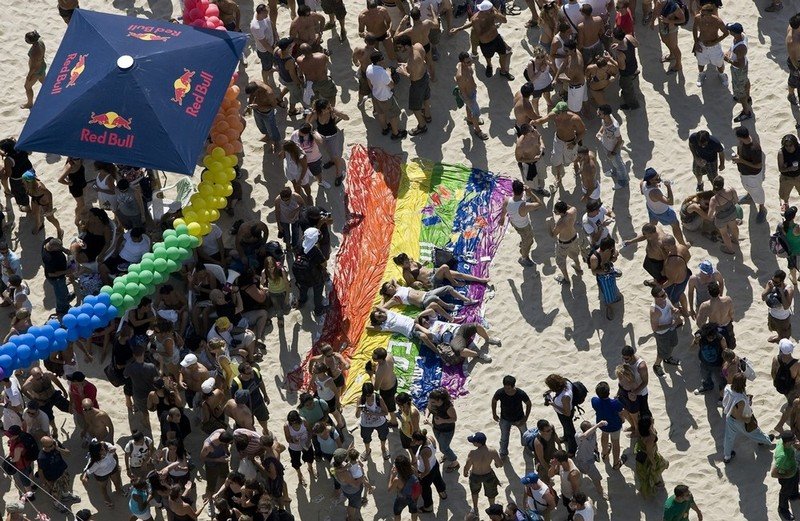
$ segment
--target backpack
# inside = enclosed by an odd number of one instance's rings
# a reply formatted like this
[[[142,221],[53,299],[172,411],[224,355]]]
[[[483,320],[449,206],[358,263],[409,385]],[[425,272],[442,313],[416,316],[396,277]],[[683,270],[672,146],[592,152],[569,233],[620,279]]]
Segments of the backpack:
[[[38,460],[39,451],[39,447],[35,439],[32,435],[24,431],[19,434],[19,439],[23,446],[25,450],[25,459],[32,462]]]
[[[521,438],[522,442],[522,446],[530,451],[530,452],[535,454],[534,447],[534,443],[535,439],[539,436],[539,429],[536,427],[532,427],[527,430],[523,433]]]
[[[586,399],[588,394],[588,390],[582,382],[578,381],[573,381],[575,382],[570,382],[572,386],[572,394],[573,392],[572,405],[573,411],[578,410],[582,415],[584,412],[583,408],[579,406],[584,403]]]
[[[422,487],[418,477],[416,475],[412,474],[406,482],[403,487],[401,494],[405,497],[409,498],[413,501],[416,502],[421,495],[422,491]]]
[[[268,257],[272,257],[276,262],[282,263],[285,259],[285,253],[280,243],[276,241],[270,241],[265,244],[264,251]]]
[[[788,245],[786,241],[786,236],[782,224],[779,224],[775,232],[770,236],[769,243],[769,248],[772,253],[777,256],[785,257],[788,255],[789,251]]]
[[[786,395],[795,387],[795,382],[791,374],[791,368],[797,361],[796,359],[792,359],[787,365],[778,360],[779,366],[773,380],[773,385],[780,394]]]

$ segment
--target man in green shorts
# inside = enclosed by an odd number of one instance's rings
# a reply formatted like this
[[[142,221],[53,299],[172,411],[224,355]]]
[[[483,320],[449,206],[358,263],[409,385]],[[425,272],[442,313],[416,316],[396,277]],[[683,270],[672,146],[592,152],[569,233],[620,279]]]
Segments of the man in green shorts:
[[[689,511],[694,510],[697,514],[697,520],[702,521],[703,517],[702,512],[696,504],[690,491],[688,486],[684,485],[679,485],[674,488],[674,494],[668,497],[664,505],[663,521],[683,521],[689,519]]]
[[[789,507],[789,501],[796,499],[800,496],[800,491],[798,487],[800,476],[798,473],[798,466],[796,458],[796,450],[798,442],[793,432],[789,430],[782,432],[780,436],[781,442],[775,445],[773,463],[770,474],[772,477],[777,478],[780,485],[779,498],[778,513],[781,519],[787,521],[791,521],[795,519]]]
[[[486,445],[487,438],[483,432],[477,432],[467,437],[467,441],[472,444],[475,448],[469,452],[463,471],[463,476],[469,478],[469,486],[472,498],[473,507],[471,512],[474,517],[478,517],[478,496],[482,487],[490,505],[493,505],[498,494],[498,486],[500,482],[491,466],[493,462],[496,468],[503,467],[503,461],[496,449],[489,449]]]

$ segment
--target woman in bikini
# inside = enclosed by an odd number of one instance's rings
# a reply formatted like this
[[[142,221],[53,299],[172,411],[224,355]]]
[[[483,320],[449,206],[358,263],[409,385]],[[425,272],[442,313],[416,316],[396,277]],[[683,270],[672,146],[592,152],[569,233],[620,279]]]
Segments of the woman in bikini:
[[[449,296],[459,301],[466,306],[473,305],[479,303],[466,297],[458,292],[450,285],[445,285],[429,291],[423,291],[400,285],[396,280],[392,279],[381,286],[380,293],[384,300],[383,307],[387,309],[397,306],[413,306],[422,309],[431,309],[448,321],[453,320],[449,312],[454,310],[455,306],[442,300],[441,296]]]
[[[48,220],[55,226],[59,240],[63,238],[63,231],[60,226],[59,222],[55,216],[52,193],[46,187],[36,176],[32,171],[24,173],[22,178],[25,183],[25,189],[31,200],[31,208],[34,219],[34,227],[32,231],[33,236],[39,234],[44,228],[44,219]]]
[[[412,259],[405,253],[400,253],[392,259],[396,265],[402,267],[403,273],[403,278],[406,284],[416,289],[431,288],[435,287],[437,282],[447,281],[452,286],[460,286],[470,282],[485,284],[489,282],[489,278],[484,278],[478,277],[452,270],[446,264],[434,269],[426,267],[420,263]]]
[[[721,236],[724,244],[721,250],[724,253],[731,254],[735,253],[734,245],[738,244],[739,230],[738,226],[736,206],[738,202],[738,196],[736,192],[733,188],[725,188],[724,179],[722,176],[717,176],[712,182],[714,194],[709,201],[708,214],[708,218],[713,221]]]
[[[43,84],[46,74],[47,66],[45,62],[45,45],[41,40],[38,31],[32,31],[25,34],[25,42],[31,46],[28,52],[29,62],[29,70],[24,83],[24,89],[26,94],[27,100],[25,104],[20,106],[24,109],[30,109],[33,105],[33,86],[38,82]]]

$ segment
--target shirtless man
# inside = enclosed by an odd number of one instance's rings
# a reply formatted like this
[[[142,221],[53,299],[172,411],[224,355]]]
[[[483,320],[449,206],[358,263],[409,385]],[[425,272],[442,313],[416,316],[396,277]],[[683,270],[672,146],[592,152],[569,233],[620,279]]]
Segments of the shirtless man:
[[[293,19],[289,31],[290,37],[294,38],[295,42],[299,45],[304,43],[309,45],[314,49],[321,49],[322,34],[326,23],[325,16],[320,13],[312,12],[309,6],[305,5],[301,5],[297,11],[297,17]]]
[[[235,428],[241,428],[255,431],[255,423],[254,416],[248,405],[250,401],[250,396],[249,391],[242,389],[236,392],[234,397],[228,400],[224,407],[223,411],[228,417],[234,421]]]
[[[267,144],[270,150],[275,153],[278,152],[282,137],[277,125],[276,109],[280,104],[280,100],[276,95],[272,87],[260,80],[256,80],[250,82],[245,88],[245,92],[248,97],[247,109],[252,110],[256,126],[263,135],[261,141]]]
[[[723,86],[727,89],[729,81],[727,76],[724,72],[724,54],[720,44],[730,33],[726,25],[716,13],[713,3],[702,5],[699,13],[695,17],[693,27],[694,46],[693,50],[698,62],[698,72],[697,87],[701,87],[705,78],[705,65],[712,65],[716,67]]]
[[[582,55],[577,49],[577,44],[574,40],[570,40],[564,43],[564,48],[566,51],[566,55],[561,65],[557,70],[556,77],[559,81],[566,80],[568,86],[567,103],[569,110],[577,114],[581,112],[583,107],[584,102],[588,100],[586,85],[585,65]]]
[[[478,508],[479,494],[482,487],[490,505],[495,504],[495,500],[498,494],[498,487],[500,483],[492,467],[492,462],[497,469],[503,467],[503,460],[496,449],[491,449],[486,446],[487,437],[483,432],[478,432],[467,437],[467,441],[473,445],[474,449],[469,452],[463,470],[463,476],[468,478],[473,507],[471,512],[476,520],[478,516]]]
[[[51,429],[53,437],[57,437],[58,433],[53,414],[53,407],[55,406],[64,412],[69,412],[69,403],[65,397],[69,394],[59,379],[55,374],[48,371],[43,371],[40,367],[35,367],[30,370],[29,376],[22,385],[21,390],[23,395],[29,400],[36,400],[40,405],[40,410],[46,413],[50,421]]]
[[[394,38],[394,40],[400,53],[407,55],[407,62],[397,67],[397,72],[410,80],[408,100],[408,107],[413,113],[417,120],[417,126],[407,133],[413,137],[424,133],[428,130],[427,124],[431,121],[430,95],[431,96],[430,82],[433,76],[428,74],[431,69],[426,65],[426,60],[430,59],[430,55],[426,51],[421,43],[413,42],[409,33],[404,33]]]
[[[221,428],[227,428],[227,422],[225,418],[225,407],[227,403],[226,397],[224,391],[216,387],[216,380],[210,377],[201,384],[202,399],[200,400],[201,408],[201,412],[200,416],[201,422],[201,428],[204,432],[209,433]]]
[[[215,0],[219,10],[219,18],[223,23],[225,27],[228,31],[240,31],[241,14],[237,0]]]
[[[515,149],[515,157],[524,182],[533,188],[533,192],[538,196],[547,197],[551,195],[549,191],[545,189],[546,167],[544,167],[540,173],[537,165],[542,156],[544,147],[541,135],[536,128],[528,123],[523,123],[520,129],[520,133],[516,140]]]
[[[392,20],[389,11],[384,7],[378,5],[377,0],[367,0],[366,9],[359,14],[358,21],[358,30],[359,36],[363,37],[369,35],[373,36],[378,43],[383,42],[386,55],[390,62],[396,62],[397,58],[395,52],[391,31]]]
[[[712,263],[708,260],[704,260],[699,265],[699,270],[690,277],[689,283],[687,288],[689,309],[689,313],[692,319],[696,319],[697,315],[697,311],[702,304],[710,299],[708,290],[708,286],[711,282],[715,282],[719,285],[720,294],[724,294],[724,280],[722,275],[719,271],[715,270]]]
[[[280,96],[282,97],[289,93],[289,102],[287,114],[290,118],[295,117],[300,111],[296,108],[298,103],[303,104],[303,88],[304,84],[302,76],[298,68],[294,57],[295,39],[286,37],[279,40],[274,51],[276,66],[280,83],[283,87]]]
[[[562,273],[555,276],[556,280],[563,285],[570,286],[570,280],[567,270],[567,258],[572,259],[574,272],[580,277],[583,273],[581,266],[581,250],[576,229],[577,209],[563,201],[559,201],[554,206],[554,215],[549,224],[550,235],[556,239],[555,256],[555,263]]]
[[[507,216],[511,225],[520,234],[520,257],[518,261],[523,266],[535,268],[536,264],[530,258],[530,253],[534,240],[534,236],[529,213],[543,207],[542,201],[535,195],[531,189],[518,180],[513,180],[512,185],[512,196],[505,200],[501,212],[501,227],[504,226]]]
[[[69,24],[73,13],[75,9],[79,8],[79,4],[78,0],[58,0],[58,11],[65,23]]]
[[[203,396],[202,389],[202,385],[210,376],[208,369],[201,364],[196,362],[184,367],[183,361],[181,364],[182,387],[186,390],[186,401],[189,406],[197,411],[197,408]]]
[[[509,72],[509,67],[512,51],[497,30],[497,26],[507,21],[506,16],[500,13],[494,6],[490,0],[484,0],[477,5],[477,11],[468,22],[460,27],[450,29],[450,35],[472,27],[477,37],[481,51],[486,61],[486,74],[487,79],[493,75],[492,57],[498,53],[500,66],[498,74],[513,82],[514,76]]]
[[[323,363],[328,369],[335,385],[337,389],[337,394],[340,398],[345,386],[345,382],[344,371],[350,368],[349,362],[338,352],[334,352],[333,348],[329,343],[324,343],[320,348],[320,354],[310,358],[308,365],[309,371],[314,367],[316,363]],[[346,347],[346,344],[343,344],[340,351]]]
[[[459,94],[464,104],[466,112],[466,119],[471,126],[475,136],[484,141],[488,140],[489,136],[481,130],[480,107],[477,101],[477,89],[474,75],[473,60],[468,51],[462,51],[459,55],[459,62],[456,67],[456,73],[454,79],[459,90]]]
[[[733,326],[734,311],[733,308],[733,299],[729,296],[722,296],[720,286],[715,282],[708,284],[709,300],[700,305],[697,311],[696,323],[698,328],[707,323],[712,322],[720,325],[720,332],[725,338],[728,348],[733,349],[737,346]]]
[[[598,106],[606,104],[605,92],[608,87],[615,79],[618,72],[617,64],[610,56],[607,52],[596,58],[595,62],[589,65],[586,69],[586,78],[589,94],[593,102]]]
[[[785,40],[788,57],[787,58],[787,65],[789,70],[788,85],[788,100],[794,106],[798,106],[798,98],[797,93],[800,92],[800,12],[791,17],[787,31]]]
[[[371,89],[366,77],[366,68],[371,64],[370,57],[377,48],[377,39],[373,36],[369,34],[364,36],[364,44],[355,46],[352,55],[352,62],[358,68],[357,72],[358,84],[358,92],[359,98],[357,106],[361,107],[365,101],[371,96]]]
[[[395,414],[397,409],[395,401],[395,396],[397,391],[398,381],[394,371],[394,357],[383,348],[377,348],[372,354],[372,364],[374,372],[373,379],[373,383],[381,398],[386,405],[389,415],[389,425],[395,427],[398,425]]]
[[[646,241],[645,257],[643,263],[644,270],[654,278],[643,281],[646,286],[662,285],[666,283],[666,279],[663,274],[664,264],[667,255],[664,244],[664,240],[669,236],[654,224],[648,223],[642,226],[642,234],[632,239],[623,241],[623,248],[639,242]]]
[[[314,51],[310,45],[304,43],[300,45],[299,49],[300,55],[297,59],[297,63],[298,67],[304,76],[307,83],[311,81],[314,99],[325,99],[329,102],[331,106],[335,105],[337,92],[337,88],[331,79],[328,73],[329,57],[324,53],[320,51]]]
[[[583,19],[578,25],[578,31],[577,42],[581,52],[584,64],[589,65],[598,57],[602,55],[605,51],[603,44],[601,40],[605,33],[605,23],[602,17],[597,14],[593,15],[593,9],[591,3],[583,3],[580,8]]]
[[[591,201],[600,201],[600,184],[598,174],[598,164],[595,154],[585,147],[579,147],[576,161],[574,165],[580,180],[580,186],[582,193],[581,202],[585,204]]]
[[[536,126],[552,120],[555,126],[555,133],[551,158],[551,164],[559,188],[563,190],[564,165],[573,163],[577,157],[577,147],[581,145],[586,129],[585,125],[579,115],[569,111],[568,103],[561,101],[556,104],[552,111],[548,115],[533,122]]]
[[[92,399],[86,399],[82,400],[81,404],[83,411],[83,415],[85,426],[81,433],[81,437],[85,442],[95,438],[100,441],[106,441],[114,444],[114,425],[109,415],[98,408],[93,407]]]
[[[396,45],[398,38],[408,35],[414,44],[420,44],[423,48],[428,71],[431,81],[436,81],[436,77],[433,57],[431,49],[430,34],[434,29],[438,30],[439,26],[439,20],[436,14],[435,8],[431,5],[429,6],[430,18],[421,21],[421,14],[420,9],[416,7],[412,8],[410,14],[402,19],[397,32],[394,37]]]
[[[258,250],[262,245],[268,241],[269,233],[266,223],[255,219],[241,223],[235,237],[235,248],[231,253],[233,257],[237,257],[244,265],[252,264]]]
[[[535,110],[531,100],[534,90],[533,84],[527,81],[514,96],[513,117],[514,115],[516,134],[518,137],[522,135],[522,129],[523,125],[528,125],[540,116]]]
[[[692,273],[688,267],[688,263],[691,258],[691,254],[688,247],[682,244],[677,243],[674,237],[668,236],[663,239],[662,243],[666,256],[664,262],[664,276],[665,280],[663,286],[672,304],[678,308],[684,317],[688,317],[688,306],[685,292],[688,281]],[[725,322],[716,322],[721,324]]]

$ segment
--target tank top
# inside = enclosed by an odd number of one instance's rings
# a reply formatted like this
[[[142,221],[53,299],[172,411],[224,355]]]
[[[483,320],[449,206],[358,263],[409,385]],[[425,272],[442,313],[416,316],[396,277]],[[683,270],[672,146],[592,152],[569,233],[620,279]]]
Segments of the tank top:
[[[27,153],[23,151],[15,150],[8,156],[12,159],[13,164],[10,178],[15,179],[21,179],[22,175],[26,172],[34,169]]]
[[[634,364],[625,364],[632,368],[634,375],[634,379],[636,386],[639,386],[642,382],[641,376],[639,372],[640,366],[644,363],[643,359],[639,358]],[[648,387],[646,386],[637,393],[640,396],[644,396],[648,394]]]
[[[568,468],[566,469],[559,465],[559,472],[561,492],[562,496],[569,498],[573,497],[572,496],[572,488],[569,479],[569,475],[572,471],[577,469],[573,461],[569,460],[567,461]]]
[[[550,70],[549,66],[546,62],[543,69],[540,74],[536,75],[533,79],[532,83],[534,90],[542,90],[546,88],[552,84],[553,80]],[[540,72],[536,65],[536,63],[534,60],[534,72]]]
[[[636,74],[638,70],[638,64],[637,60],[635,47],[628,41],[624,50],[626,65],[624,69],[620,71],[620,76],[632,76]]]
[[[71,183],[71,188],[74,190],[82,189],[81,190],[87,186],[85,175],[85,168],[82,164],[77,170],[68,174],[68,177]]]
[[[587,504],[582,509],[574,511],[576,515],[581,515],[584,521],[593,521],[595,512],[593,506],[589,503],[587,498]]]
[[[522,217],[519,212],[520,208],[526,203],[524,199],[516,201],[512,198],[509,198],[506,207],[510,223],[516,228],[524,228],[531,225],[529,213]]]
[[[708,291],[708,283],[704,283],[701,281],[696,285],[695,290],[695,303],[697,308],[703,303],[710,300],[710,295]],[[709,283],[714,280],[714,275],[719,272],[715,270],[712,275]],[[700,280],[699,275],[697,280]]]
[[[561,67],[563,60],[566,56],[564,45],[565,42],[560,33],[558,33],[554,36],[553,43],[557,40],[560,44],[559,50],[554,54],[554,62],[557,69]]]
[[[335,117],[331,116],[327,122],[323,124],[318,118],[317,123],[317,130],[319,134],[325,137],[329,137],[333,136],[337,134],[339,130],[337,126],[337,121]]]
[[[399,416],[400,429],[403,435],[409,438],[413,435],[412,428],[412,417],[415,412],[419,412],[417,408],[411,403],[408,414],[404,413],[401,409]]]
[[[318,397],[323,400],[328,401],[334,399],[335,395],[335,391],[330,389],[325,384],[333,379],[329,376],[324,377],[326,378],[321,378],[316,375],[314,377]]]
[[[374,428],[382,426],[387,420],[383,413],[378,401],[377,395],[373,394],[372,397],[372,403],[370,404],[368,400],[364,400],[362,412],[360,416],[360,426],[370,428]]]
[[[277,205],[280,209],[281,217],[281,222],[286,223],[291,223],[296,222],[299,215],[296,211],[299,207],[299,203],[292,197],[288,201],[284,201],[278,198]],[[295,216],[294,220],[286,220],[285,216],[294,214]]]
[[[293,439],[299,439],[299,442],[289,442],[288,445],[289,449],[296,451],[300,451],[304,450],[308,448],[310,444],[309,434],[304,423],[301,423],[299,429],[294,430],[290,424],[288,427],[289,432]]]
[[[440,406],[432,409],[432,414],[434,418],[445,419],[450,419],[448,412],[450,406],[446,404],[443,404]],[[447,432],[453,432],[455,429],[455,423],[436,423],[434,420],[433,425],[433,430],[440,433]]]
[[[410,289],[409,287],[399,286],[397,288],[394,296],[400,300],[403,305],[409,305],[409,301]]]
[[[781,147],[781,151],[783,155],[784,164],[790,165],[795,162],[800,163],[800,147],[795,147],[794,152],[789,152],[783,147]],[[800,175],[800,168],[798,168],[793,171],[780,173],[782,175],[788,177],[796,177]]]
[[[543,486],[538,489],[534,489],[531,487],[526,488],[530,492],[531,496],[528,500],[526,507],[531,510],[541,513],[545,512],[547,509],[547,501],[543,498],[549,489],[547,486]]]
[[[269,294],[278,294],[287,292],[287,285],[286,280],[282,277],[276,279],[269,276],[267,280]]]
[[[548,462],[550,462],[554,456],[556,449],[556,439],[555,434],[552,434],[549,440],[544,439],[540,434],[537,438],[542,446],[543,459]]]
[[[665,326],[671,324],[673,320],[672,311],[672,307],[668,299],[663,307],[661,307],[655,304],[652,304],[651,308],[660,312],[660,316],[658,320],[658,326]],[[665,331],[659,331],[655,334],[666,334],[669,330]]]
[[[646,184],[642,188],[642,192],[645,197],[646,205],[649,210],[654,214],[659,215],[664,213],[668,211],[670,207],[666,203],[659,201],[653,201],[650,197],[650,192],[657,189],[661,191],[661,185],[650,186]]]
[[[422,454],[422,449],[426,447],[430,449],[431,452],[429,457],[427,459],[428,463],[428,467],[431,472],[438,463],[436,455],[437,453],[436,448],[429,442],[424,445],[422,445],[418,448],[416,453],[417,467],[420,470],[424,468],[425,457]]]
[[[789,309],[785,309],[782,304],[777,307],[768,307],[768,311],[769,315],[776,319],[780,320],[784,320],[790,318],[792,314],[791,306]]]
[[[219,458],[226,457],[230,454],[228,448],[225,444],[221,443],[216,445],[211,444],[212,449],[207,458],[217,459]],[[224,429],[220,429],[213,434],[215,434],[218,432],[224,432]]]
[[[744,46],[746,50],[748,48],[746,36],[742,41],[737,42],[733,42],[730,47],[729,53],[732,58],[735,54],[735,49],[740,46]],[[744,60],[744,65],[741,67],[735,67],[732,62],[730,67],[738,69],[743,69],[747,68],[749,62],[746,54]]]
[[[259,310],[264,308],[264,304],[257,301],[251,296],[245,290],[253,285],[252,284],[246,287],[241,288],[239,293],[241,298],[244,312]]]

